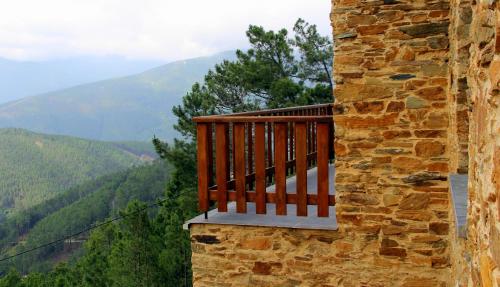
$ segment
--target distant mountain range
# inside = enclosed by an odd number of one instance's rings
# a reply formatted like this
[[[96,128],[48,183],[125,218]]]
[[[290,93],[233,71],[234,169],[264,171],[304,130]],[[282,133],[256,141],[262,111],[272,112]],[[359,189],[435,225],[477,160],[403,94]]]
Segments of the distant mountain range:
[[[226,52],[207,57],[203,57],[174,62],[135,75],[96,82],[62,90],[29,97],[0,105],[0,127],[15,127],[43,133],[67,135],[91,139],[113,141],[135,140],[140,141],[149,140],[155,135],[161,138],[171,140],[176,134],[172,127],[175,119],[171,111],[173,106],[181,103],[181,99],[196,81],[201,81],[208,70],[225,59],[234,59],[234,52]]]
[[[160,65],[165,63],[160,61],[144,60],[131,60],[115,56],[106,56],[98,57],[90,56],[36,62],[32,61],[16,61],[0,58],[0,104],[19,99],[23,97],[39,94],[62,89],[86,83],[107,79],[135,74]]]
[[[20,129],[0,129],[0,220],[9,213],[14,213],[28,209],[35,205],[43,202],[72,187],[85,181],[91,180],[106,174],[120,171],[152,161],[155,157],[154,150],[151,143],[141,143],[123,142],[119,143],[105,142],[100,142],[65,136],[57,136],[40,134]]]

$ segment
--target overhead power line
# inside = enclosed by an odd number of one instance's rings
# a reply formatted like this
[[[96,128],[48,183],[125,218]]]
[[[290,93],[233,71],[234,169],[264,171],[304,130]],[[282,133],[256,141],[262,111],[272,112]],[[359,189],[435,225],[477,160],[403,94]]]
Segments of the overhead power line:
[[[104,222],[92,225],[84,229],[69,235],[60,238],[55,240],[35,247],[0,259],[0,263],[22,255],[35,251],[72,238],[89,231],[112,223],[121,219],[135,215],[148,209],[159,205],[168,199],[162,199],[156,201],[156,202],[138,210],[132,213],[118,216]]]

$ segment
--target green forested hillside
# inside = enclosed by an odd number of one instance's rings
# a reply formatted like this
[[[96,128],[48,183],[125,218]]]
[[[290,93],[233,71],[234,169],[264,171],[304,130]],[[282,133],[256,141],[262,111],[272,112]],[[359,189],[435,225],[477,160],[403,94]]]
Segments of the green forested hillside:
[[[151,148],[142,143],[109,143],[92,141],[64,136],[58,136],[39,134],[20,129],[0,129],[0,214],[11,213],[15,211],[25,210],[35,205],[51,198],[57,194],[75,185],[102,175],[122,170],[135,165],[141,164],[151,156]]]
[[[48,201],[33,208],[22,212],[0,224],[0,246],[3,250],[1,254],[11,254],[32,248],[45,242],[49,242],[88,227],[111,216],[116,216],[119,210],[125,208],[130,200],[138,200],[152,203],[163,195],[166,183],[170,175],[170,166],[162,160],[109,175],[104,176],[77,186],[64,192]],[[49,269],[57,256],[65,253],[64,242],[60,242],[49,247],[44,248],[0,265],[0,274],[15,266],[20,270],[29,271],[36,270],[40,271]],[[83,238],[89,234],[82,234]]]
[[[26,98],[6,104],[0,106],[0,127],[10,127],[23,128],[42,133],[69,135],[91,139],[116,141],[131,140],[148,141],[155,135],[161,138],[172,139],[175,134],[171,123],[176,120],[171,111],[173,106],[181,103],[182,97],[196,81],[201,81],[205,73],[217,63],[234,58],[234,52],[217,54],[210,57],[203,57],[170,63],[144,72],[140,74],[97,82]]]

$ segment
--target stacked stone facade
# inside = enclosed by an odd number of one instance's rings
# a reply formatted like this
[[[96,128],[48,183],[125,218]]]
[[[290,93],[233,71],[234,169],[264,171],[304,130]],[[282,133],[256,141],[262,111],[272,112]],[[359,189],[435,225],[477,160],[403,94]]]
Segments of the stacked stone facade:
[[[471,254],[471,286],[500,286],[500,5],[499,1],[474,1],[472,8],[470,63],[468,74],[472,106],[469,151],[470,158],[469,165],[469,203],[468,244],[467,248]]]
[[[342,232],[351,232],[359,235],[357,239],[377,246],[374,250],[356,250],[359,254],[385,263],[374,268],[386,271],[385,286],[398,286],[397,279],[404,278],[411,280],[421,277],[444,286],[449,279],[450,256],[449,252],[450,238],[448,179],[450,147],[448,143],[449,109],[447,99],[449,64],[449,1],[370,1],[334,0],[332,17],[335,40],[334,77],[335,82],[336,166],[337,218]]]
[[[467,76],[467,71],[469,66],[471,39],[470,34],[470,26],[472,19],[472,0],[451,0],[449,37],[450,39],[450,62],[449,82],[448,99],[450,114],[449,145],[453,152],[450,155],[450,172],[467,174],[468,169],[468,158],[469,113],[471,109],[470,92]]]
[[[298,230],[286,228],[208,225],[195,224],[191,226],[194,286],[467,286],[500,286],[500,3],[494,0],[332,0],[331,20],[334,31],[335,49],[334,66],[335,96],[336,208],[339,231]],[[453,212],[450,202],[448,174],[469,172],[468,240],[459,242],[454,231]]]

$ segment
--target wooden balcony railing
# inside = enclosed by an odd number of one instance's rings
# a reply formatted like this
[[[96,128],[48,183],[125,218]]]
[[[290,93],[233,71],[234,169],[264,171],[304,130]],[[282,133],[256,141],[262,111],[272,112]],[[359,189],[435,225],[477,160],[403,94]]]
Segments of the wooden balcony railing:
[[[329,206],[335,205],[334,195],[329,195],[329,160],[333,158],[333,120],[331,104],[317,105],[232,114],[200,117],[193,118],[197,125],[197,144],[199,209],[206,213],[213,202],[217,202],[218,212],[228,212],[228,201],[236,201],[236,212],[247,213],[247,202],[255,202],[256,214],[266,214],[267,203],[276,204],[276,215],[287,215],[287,204],[296,204],[297,216],[308,216],[308,205],[317,205],[318,217],[329,217]],[[317,165],[317,193],[307,193],[307,170]],[[296,175],[296,190],[286,190],[286,179],[292,175]],[[275,192],[267,192],[266,187],[275,184]]]

